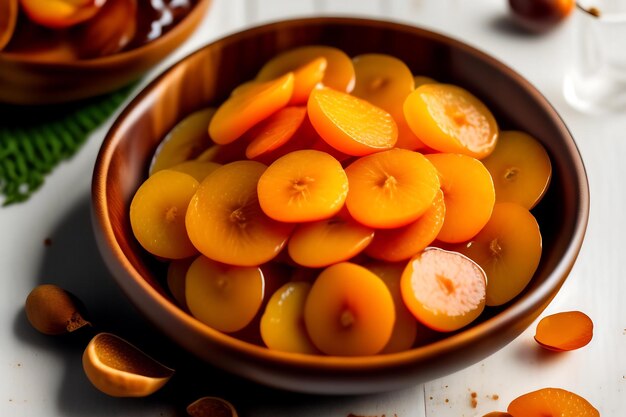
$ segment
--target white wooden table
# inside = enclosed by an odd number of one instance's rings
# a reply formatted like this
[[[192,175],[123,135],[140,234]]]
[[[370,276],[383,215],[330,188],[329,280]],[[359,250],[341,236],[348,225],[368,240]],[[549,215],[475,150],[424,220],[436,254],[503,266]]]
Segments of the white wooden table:
[[[503,409],[516,396],[543,387],[561,387],[581,394],[608,417],[626,417],[626,281],[625,272],[626,201],[626,114],[588,115],[577,112],[564,101],[561,82],[570,57],[571,21],[545,36],[529,36],[508,25],[506,0],[215,0],[209,14],[192,39],[145,79],[144,83],[182,56],[210,41],[252,25],[287,18],[324,14],[377,17],[416,25],[458,38],[500,59],[532,82],[555,106],[576,139],[588,171],[591,193],[591,214],[585,243],[570,277],[544,314],[576,309],[586,312],[595,322],[595,336],[590,345],[578,351],[548,356],[534,345],[534,325],[500,352],[458,373],[402,391],[372,396],[341,398],[294,395],[263,388],[194,362],[181,352],[172,356],[182,369],[164,390],[147,399],[114,399],[94,390],[82,372],[81,357],[86,340],[46,337],[35,332],[24,319],[23,302],[30,289],[41,283],[55,283],[73,291],[86,302],[96,322],[153,353],[172,348],[139,316],[108,275],[94,244],[89,215],[90,178],[97,151],[111,121],[96,132],[75,158],[56,169],[41,189],[26,203],[0,209],[0,416],[64,417],[69,416],[183,416],[186,403],[203,395],[220,395],[234,402],[242,416],[294,416],[345,417],[350,413],[369,416],[428,417],[472,417]],[[477,407],[471,407],[472,393],[476,393]],[[43,245],[46,238],[51,238],[51,245]],[[190,378],[191,371],[202,378]]]

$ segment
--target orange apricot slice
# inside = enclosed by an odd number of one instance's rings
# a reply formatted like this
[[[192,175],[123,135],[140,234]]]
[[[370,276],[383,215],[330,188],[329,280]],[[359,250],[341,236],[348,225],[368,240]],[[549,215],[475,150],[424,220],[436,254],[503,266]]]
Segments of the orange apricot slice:
[[[301,126],[306,116],[306,107],[288,106],[278,111],[252,128],[252,129],[245,134],[249,142],[247,146],[245,154],[248,159],[254,159],[262,155],[270,152],[283,145],[290,140]]]
[[[221,166],[220,164],[212,162],[206,162],[194,160],[186,161],[170,167],[171,170],[179,172],[185,173],[195,178],[198,182],[202,182],[207,176]]]
[[[271,296],[261,319],[260,327],[263,340],[267,347],[274,350],[299,353],[314,354],[319,352],[312,343],[306,331],[304,323],[304,306],[312,285],[304,281],[299,282],[290,282],[281,287]]]
[[[101,8],[107,2],[100,0],[20,0],[22,9],[30,20],[40,25],[55,29],[69,27],[85,21],[96,15]]]
[[[393,262],[409,259],[414,255],[420,252],[433,242],[439,233],[443,224],[445,213],[445,206],[443,193],[439,190],[431,206],[415,221],[403,227],[394,229],[382,229],[376,230],[373,241],[366,247],[365,252],[368,256],[378,259]]]
[[[145,397],[155,392],[165,385],[173,375],[175,371],[158,362],[122,338],[109,333],[99,333],[91,339],[84,352],[82,358],[83,369],[89,381],[98,389],[105,394],[116,397]]]
[[[479,264],[487,274],[488,279],[486,304],[490,306],[495,306],[503,304],[509,301],[519,294],[527,285],[539,265],[542,249],[542,240],[538,224],[533,215],[525,208],[513,203],[497,203],[494,208],[490,219],[481,230],[470,242],[458,246],[457,250],[461,252]]]
[[[4,0],[0,2],[0,51],[8,44],[12,37],[16,27],[19,9],[18,4],[18,0]]]
[[[139,188],[132,199],[130,207],[130,223],[135,237],[144,249],[157,256],[169,259],[179,259],[188,257],[198,253],[188,236],[185,224],[185,218],[188,205],[199,186],[198,181],[189,175],[180,172],[169,170],[163,170],[148,178]]]
[[[327,64],[321,81],[324,85],[340,91],[349,92],[353,89],[355,80],[354,68],[351,59],[340,49],[328,46],[316,45],[295,48],[282,53],[269,60],[261,69],[256,77],[256,81],[265,81],[273,79],[286,73],[300,69],[303,71],[302,66],[309,65],[315,66],[314,62],[320,58],[324,58]],[[302,77],[303,84],[310,84],[310,78]],[[298,87],[297,91],[307,89]]]
[[[509,405],[507,411],[514,417],[544,417],[548,416],[569,417],[599,417],[600,413],[587,400],[572,392],[558,388],[544,388],[523,395],[513,400]]]
[[[264,296],[264,277],[260,267],[241,267],[222,264],[200,255],[190,266],[186,275],[185,294],[188,307],[192,315],[200,321],[217,330],[228,333],[240,330],[250,323],[259,310]]]
[[[348,215],[340,215],[328,219],[301,224],[296,227],[287,245],[289,255],[297,264],[307,267],[323,267],[349,259],[360,253],[372,240],[374,236],[374,230],[357,222]]]
[[[389,290],[394,302],[395,310],[395,321],[390,339],[380,353],[392,353],[399,352],[410,349],[413,345],[417,337],[418,329],[418,323],[415,318],[406,307],[402,298],[400,282],[405,267],[405,263],[391,263],[375,261],[367,263],[363,266],[381,278]]]
[[[410,70],[404,62],[392,56],[383,54],[364,54],[353,58],[356,80],[353,95],[366,100],[390,113],[397,125],[398,131],[398,137],[395,146],[400,148],[414,150],[425,146],[409,127],[404,116],[403,105],[405,99],[414,89],[414,79]]]
[[[237,161],[222,166],[206,177],[189,203],[186,218],[186,227],[189,238],[202,254],[211,259],[233,265],[248,266],[256,266],[268,261],[275,257],[285,245],[294,225],[277,222],[270,218],[262,211],[257,198],[257,184],[266,167],[260,163],[252,161]]]
[[[533,208],[546,192],[551,178],[552,170],[550,159],[545,149],[540,142],[528,134],[517,131],[502,131],[499,136],[498,143],[492,154],[482,160],[483,163],[492,175],[496,194],[496,201],[517,203],[529,209]]]
[[[298,68],[294,69],[294,90],[289,105],[301,105],[306,103],[312,90],[322,82],[327,66],[328,60],[323,57],[319,57],[306,64],[305,64]]]
[[[395,309],[392,297],[384,282],[376,275],[363,267],[349,262],[343,262],[328,267],[321,273],[313,284],[305,304],[304,317],[307,331],[314,345],[323,352],[330,355],[347,356],[372,355],[380,352],[387,344],[391,336],[395,319]]]
[[[346,201],[347,208],[351,215],[359,222],[372,228],[394,228],[403,226],[416,220],[431,207],[440,186],[436,169],[424,156],[418,153],[402,149],[393,149],[359,158],[346,168],[350,188]]]
[[[222,164],[238,161],[246,159],[245,152],[248,142],[241,140],[224,145],[218,145],[216,144],[211,146],[198,155],[194,160],[202,162],[210,162]]]
[[[341,209],[348,193],[348,178],[340,163],[330,155],[316,150],[301,150],[292,152],[280,158],[270,165],[261,176],[258,182],[258,197],[259,203],[264,213],[273,219],[285,222],[299,222],[320,220],[331,217]]]
[[[384,54],[375,54],[371,53],[357,56],[353,58],[356,82],[352,95],[364,99],[394,115],[394,111],[402,115],[402,104],[406,98],[414,89],[414,80],[411,72],[404,62],[392,56]]]
[[[539,345],[549,350],[556,351],[568,351],[578,349],[586,345],[592,340],[593,334],[593,322],[587,315],[579,311],[568,311],[550,315],[541,319],[537,325],[536,330],[535,339]]]
[[[293,73],[290,72],[281,77],[271,81],[263,82],[246,89],[238,94],[232,95],[217,109],[208,127],[209,135],[216,144],[227,144],[236,140],[252,127],[278,110],[286,106],[292,96],[294,79]]]
[[[443,154],[426,154],[427,159],[435,166],[438,171],[446,209],[443,225],[437,237],[441,241],[450,243],[463,242],[469,240],[479,232],[489,220],[495,203],[495,192],[493,182],[489,172],[480,161],[468,156],[460,154]]]
[[[417,319],[427,326],[435,330],[446,332],[457,330],[467,325],[477,318],[484,311],[486,292],[486,277],[484,271],[473,261],[462,254],[432,247],[425,250],[411,259],[403,272],[401,280],[401,288],[402,296],[406,306]]]
[[[480,159],[489,155],[496,146],[498,135],[498,126],[494,117],[487,107],[477,98],[466,90],[451,84],[425,84],[415,89],[406,99],[404,103],[404,113],[409,126],[425,145],[439,151],[449,153],[462,153]]]
[[[367,101],[358,98],[349,94],[328,88],[321,88],[312,91],[307,104],[308,115],[312,125],[322,138],[334,148],[346,154],[356,156],[367,155],[375,152],[393,148],[397,140],[397,126],[393,118],[389,113]]]
[[[215,397],[202,397],[187,406],[186,411],[189,416],[194,417],[238,417],[236,410],[231,403],[221,398]]]
[[[186,279],[186,275],[189,267],[195,258],[188,258],[184,259],[176,260],[170,262],[168,266],[166,278],[167,286],[172,296],[180,308],[188,310],[185,293]]]
[[[430,77],[421,75],[416,75],[412,78],[414,78],[414,88],[417,88],[423,85],[428,84],[433,84],[438,82],[434,79]]]
[[[215,108],[207,108],[192,113],[176,124],[165,137],[159,145],[152,160],[149,171],[150,175],[156,172],[195,158],[212,145],[212,142],[209,137],[207,131],[208,126],[215,112]]]

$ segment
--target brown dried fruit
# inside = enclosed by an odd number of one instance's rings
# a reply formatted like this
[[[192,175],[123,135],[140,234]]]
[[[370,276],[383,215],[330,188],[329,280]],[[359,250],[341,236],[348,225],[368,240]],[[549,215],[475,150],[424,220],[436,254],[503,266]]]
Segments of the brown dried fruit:
[[[223,399],[216,397],[202,397],[188,406],[186,412],[193,417],[237,417],[237,412],[231,403]]]
[[[85,326],[91,326],[91,323],[85,319],[85,310],[83,304],[77,297],[65,290],[55,285],[49,284],[44,284],[36,287],[31,291],[26,300],[25,305],[26,316],[33,327],[42,333],[49,335],[58,335],[73,332]]]

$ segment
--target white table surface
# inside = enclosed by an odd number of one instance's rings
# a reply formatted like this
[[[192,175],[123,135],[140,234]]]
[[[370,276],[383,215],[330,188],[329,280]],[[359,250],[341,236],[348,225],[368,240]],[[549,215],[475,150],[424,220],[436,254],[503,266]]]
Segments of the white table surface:
[[[242,416],[296,416],[345,417],[350,413],[369,416],[428,417],[476,417],[495,410],[505,410],[510,401],[521,394],[543,387],[562,387],[584,396],[607,417],[626,417],[626,279],[625,275],[626,199],[626,114],[588,115],[576,111],[564,101],[561,84],[570,56],[572,21],[567,22],[553,32],[538,37],[522,33],[509,24],[506,0],[216,0],[196,35],[144,80],[142,85],[166,67],[199,46],[246,27],[283,18],[326,14],[376,17],[417,25],[458,38],[496,57],[529,79],[557,109],[575,137],[587,169],[591,192],[591,211],[586,239],[576,265],[561,291],[542,315],[569,310],[584,310],[595,323],[594,340],[581,350],[555,355],[544,354],[533,342],[534,325],[501,351],[473,366],[447,377],[398,392],[359,397],[321,397],[289,394],[263,388],[195,362],[167,342],[140,317],[109,276],[94,243],[89,214],[91,172],[101,142],[112,120],[99,129],[73,159],[61,165],[47,178],[44,187],[25,203],[0,209],[0,289],[0,416],[183,416],[185,404],[203,395],[220,395],[234,403]],[[82,297],[101,329],[114,331],[151,353],[169,349],[178,352],[161,360],[180,367],[176,376],[160,393],[146,399],[118,399],[105,396],[92,387],[82,372],[81,357],[86,338],[52,338],[35,333],[26,320],[22,303],[31,289],[40,283],[56,283]],[[471,407],[471,392],[477,393],[477,407]],[[53,240],[49,247],[43,243],[46,238]]]

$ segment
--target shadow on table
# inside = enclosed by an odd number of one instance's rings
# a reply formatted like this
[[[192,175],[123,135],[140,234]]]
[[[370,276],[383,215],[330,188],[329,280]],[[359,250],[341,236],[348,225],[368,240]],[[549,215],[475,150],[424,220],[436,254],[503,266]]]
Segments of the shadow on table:
[[[90,198],[87,194],[71,211],[60,216],[58,225],[52,234],[39,273],[40,281],[32,285],[48,283],[56,284],[78,296],[86,305],[90,319],[99,331],[108,331],[121,336],[164,364],[175,369],[176,373],[170,382],[161,390],[148,398],[138,399],[124,399],[108,397],[95,389],[83,373],[81,358],[85,347],[96,331],[82,329],[75,334],[53,337],[40,334],[29,325],[23,310],[15,317],[14,330],[17,337],[44,350],[53,351],[65,362],[65,374],[59,384],[57,404],[60,414],[71,416],[110,416],[112,412],[127,416],[135,415],[140,416],[154,415],[185,416],[185,406],[203,396],[219,396],[232,402],[239,411],[241,416],[263,414],[265,409],[269,415],[294,415],[311,405],[312,409],[324,409],[337,402],[337,398],[294,394],[263,387],[226,373],[197,360],[171,342],[140,315],[110,276],[98,250],[92,230],[90,214]],[[355,396],[354,401],[347,401],[346,405],[359,404],[362,400]]]

